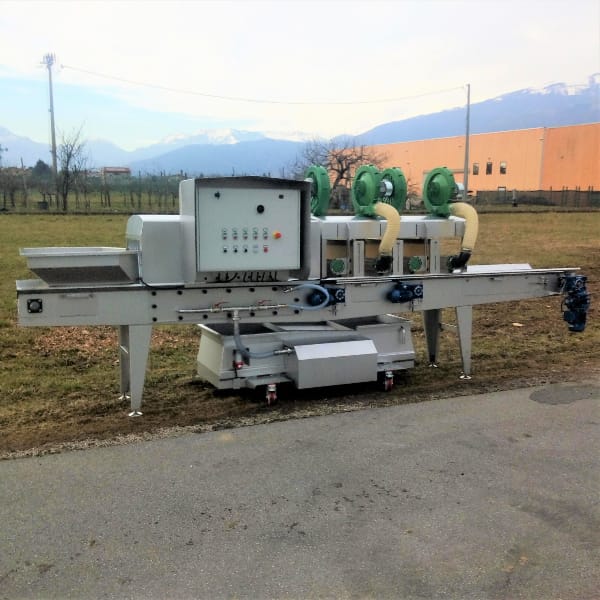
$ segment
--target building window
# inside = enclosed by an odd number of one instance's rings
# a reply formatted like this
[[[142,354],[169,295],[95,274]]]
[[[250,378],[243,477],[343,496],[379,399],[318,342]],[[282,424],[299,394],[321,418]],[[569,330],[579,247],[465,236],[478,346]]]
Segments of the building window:
[[[489,162],[486,162],[486,175],[488,175],[492,174],[492,167],[493,163],[491,161],[487,161]]]
[[[479,163],[475,162],[473,165],[472,171],[473,175],[478,175],[479,173]]]
[[[503,175],[507,173],[507,164],[505,161],[501,161],[503,162],[500,162],[500,166],[499,168],[500,174],[504,174]]]

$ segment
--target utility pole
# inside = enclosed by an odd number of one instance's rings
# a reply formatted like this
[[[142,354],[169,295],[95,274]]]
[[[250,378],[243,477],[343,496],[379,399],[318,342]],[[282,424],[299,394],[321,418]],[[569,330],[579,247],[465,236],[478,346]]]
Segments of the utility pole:
[[[49,109],[50,115],[51,137],[52,170],[55,182],[57,181],[58,174],[57,169],[57,155],[55,129],[54,112],[53,97],[52,74],[52,67],[55,61],[55,55],[50,53],[43,56],[42,63],[48,68],[49,84],[49,102],[50,106]]]
[[[23,184],[23,202],[25,207],[27,207],[28,201],[28,196],[27,181],[26,172],[23,159],[22,160],[22,156],[20,160],[21,164],[21,169]]]
[[[466,200],[468,195],[468,183],[469,161],[469,153],[470,131],[470,84],[467,84],[467,101],[466,122],[465,145],[464,168],[464,176],[463,180],[464,190],[464,195],[463,200]]]
[[[2,153],[7,151],[9,149],[5,147],[3,148],[1,144],[0,145],[0,167],[1,169],[2,159]]]

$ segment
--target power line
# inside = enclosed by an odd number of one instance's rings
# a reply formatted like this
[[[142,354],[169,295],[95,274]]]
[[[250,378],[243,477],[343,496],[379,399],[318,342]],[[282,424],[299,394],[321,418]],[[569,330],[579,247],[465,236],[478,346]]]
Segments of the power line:
[[[176,93],[198,96],[206,98],[235,102],[240,102],[261,104],[284,105],[358,105],[379,104],[410,100],[422,98],[428,96],[464,89],[464,86],[460,86],[412,95],[402,97],[368,100],[344,101],[285,101],[243,97],[229,96],[183,89],[179,89],[153,83],[136,81],[67,65],[61,64],[61,68],[70,70],[102,78],[130,84],[142,87],[146,87]]]

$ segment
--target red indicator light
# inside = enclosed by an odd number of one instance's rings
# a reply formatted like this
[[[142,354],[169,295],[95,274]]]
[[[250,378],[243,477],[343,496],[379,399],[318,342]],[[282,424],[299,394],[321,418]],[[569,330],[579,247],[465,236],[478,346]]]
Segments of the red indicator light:
[[[275,231],[273,234],[273,238],[276,239],[280,239],[282,237],[282,233],[278,231]]]

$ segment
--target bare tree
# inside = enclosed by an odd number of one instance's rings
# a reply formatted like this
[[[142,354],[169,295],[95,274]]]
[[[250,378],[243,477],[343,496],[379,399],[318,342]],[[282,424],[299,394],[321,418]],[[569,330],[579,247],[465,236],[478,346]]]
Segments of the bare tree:
[[[351,138],[343,138],[335,141],[312,140],[307,143],[291,169],[296,177],[301,177],[310,165],[320,165],[326,168],[330,174],[332,191],[339,186],[349,189],[356,171],[361,165],[372,164],[378,167],[383,166],[386,156],[364,145],[357,145],[355,140]]]
[[[59,169],[57,181],[57,193],[61,199],[63,212],[67,212],[68,208],[68,197],[69,193],[75,186],[79,178],[86,172],[87,158],[85,151],[85,144],[81,138],[81,128],[68,135],[62,135],[62,139],[57,152]]]
[[[2,210],[4,211],[8,210],[8,200],[10,203],[10,207],[15,209],[16,203],[15,199],[17,191],[21,188],[19,172],[16,168],[9,167],[0,169],[0,192],[2,196]]]
[[[411,178],[407,178],[407,203],[406,205],[407,209],[419,209],[423,207],[423,200],[421,191],[420,186],[417,182],[412,180]]]

